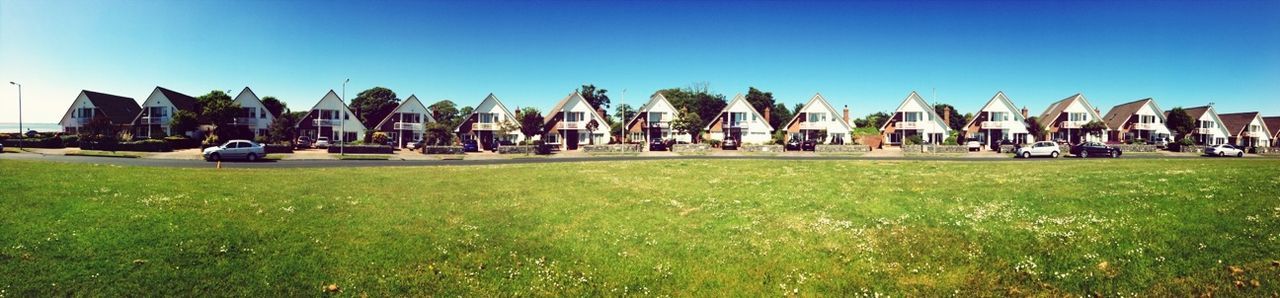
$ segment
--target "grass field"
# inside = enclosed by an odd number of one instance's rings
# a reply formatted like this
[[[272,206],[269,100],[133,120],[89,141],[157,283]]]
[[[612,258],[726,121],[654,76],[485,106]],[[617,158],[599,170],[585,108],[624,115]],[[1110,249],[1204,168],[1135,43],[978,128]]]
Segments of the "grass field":
[[[1280,287],[1280,159],[1186,159],[1182,160],[1045,160],[998,162],[939,162],[706,160],[564,163],[490,166],[323,169],[172,169],[0,160],[0,296],[127,295],[320,296],[324,285],[336,284],[344,295],[532,296],[635,295],[708,296],[822,295],[963,296],[1184,296],[1210,293],[1221,296],[1275,296]]]

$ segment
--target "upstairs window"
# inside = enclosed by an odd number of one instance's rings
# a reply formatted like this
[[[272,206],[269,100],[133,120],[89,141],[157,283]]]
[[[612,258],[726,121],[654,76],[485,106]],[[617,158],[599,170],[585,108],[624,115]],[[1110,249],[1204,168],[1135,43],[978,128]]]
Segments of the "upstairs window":
[[[922,112],[904,112],[904,121],[907,122],[914,122],[921,121],[922,119]]]
[[[654,123],[661,122],[663,118],[665,113],[661,112],[648,112],[648,122]]]
[[[810,122],[822,122],[826,121],[826,114],[824,113],[808,113],[807,116],[807,121]]]
[[[570,122],[576,122],[583,121],[585,118],[585,113],[583,112],[568,112],[564,114],[566,119],[565,121]]]
[[[988,121],[1009,121],[1010,119],[1010,114],[1007,112],[990,112],[990,120]]]
[[[1069,120],[1072,121],[1089,121],[1087,113],[1069,113]]]

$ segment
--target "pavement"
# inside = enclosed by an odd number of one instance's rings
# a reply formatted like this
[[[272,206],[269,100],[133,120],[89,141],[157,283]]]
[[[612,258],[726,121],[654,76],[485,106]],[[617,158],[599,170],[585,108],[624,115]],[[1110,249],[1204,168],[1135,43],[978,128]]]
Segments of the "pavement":
[[[338,160],[335,154],[329,154],[322,150],[301,150],[291,154],[283,154],[283,159],[254,162],[223,161],[220,167],[233,168],[312,168],[345,167],[412,166],[450,166],[582,162],[689,160],[862,160],[893,161],[956,161],[1031,162],[1042,161],[1048,158],[1019,159],[992,152],[976,152],[960,155],[921,155],[903,156],[900,150],[886,149],[873,151],[862,155],[822,155],[811,152],[789,152],[774,154],[745,154],[741,152],[714,150],[704,155],[684,155],[668,152],[647,152],[623,155],[591,155],[580,152],[564,152],[546,157],[512,156],[493,153],[469,153],[465,155],[427,155],[409,151],[399,151],[388,160]],[[142,158],[126,158],[83,156],[64,156],[65,152],[77,149],[29,149],[29,153],[0,153],[0,159],[109,164],[132,166],[197,168],[215,168],[219,163],[202,161],[197,151],[185,150],[166,153],[148,153]],[[1193,153],[1155,152],[1124,154],[1121,159],[1205,158]],[[1249,154],[1245,158],[1277,159],[1277,155],[1263,156]],[[1073,157],[1062,157],[1063,161],[1077,159]]]

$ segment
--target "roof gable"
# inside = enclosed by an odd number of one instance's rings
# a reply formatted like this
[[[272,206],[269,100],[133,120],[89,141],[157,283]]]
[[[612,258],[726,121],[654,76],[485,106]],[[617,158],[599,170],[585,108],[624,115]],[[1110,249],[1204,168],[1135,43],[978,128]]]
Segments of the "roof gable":
[[[1240,113],[1217,114],[1221,120],[1231,136],[1237,136],[1244,132],[1246,128],[1256,120],[1261,124],[1263,124],[1261,118],[1260,113],[1256,112],[1244,112]],[[1265,125],[1261,128],[1266,129]]]
[[[237,103],[242,107],[246,107],[245,102],[256,102],[258,107],[259,106],[263,108],[267,110],[272,117],[276,117],[280,116],[274,113],[267,109],[263,101],[247,86],[232,100]]]
[[[932,116],[932,120],[942,128],[944,132],[948,132],[952,130],[947,123],[943,122],[940,116],[936,112],[930,104],[921,97],[919,95],[916,91],[912,91],[894,111],[895,114],[903,111],[909,104],[914,103],[918,105],[926,112]],[[892,121],[886,121],[879,130],[884,131]]]
[[[472,113],[466,116],[462,122],[455,128],[455,132],[461,131],[462,126],[471,124],[469,120],[471,116],[484,111],[480,108],[488,104],[500,110],[508,119],[512,119],[513,124],[517,127],[521,127],[520,119],[517,119],[511,111],[493,93],[489,93],[481,102],[476,105]]]
[[[739,93],[719,112],[715,118],[711,119],[703,130],[709,130],[715,124],[715,120],[722,116],[726,113],[731,111],[737,105],[742,105],[759,119],[765,119],[759,112],[746,101],[743,94]],[[762,121],[764,126],[771,132],[775,130],[767,121]]]
[[[1092,117],[1090,118],[1103,122],[1107,129],[1113,128],[1103,120],[1104,118],[1100,115],[1095,107],[1091,105],[1081,93],[1077,93],[1054,103],[1040,116],[1038,120],[1042,127],[1050,127],[1060,114],[1074,104],[1080,104]]]
[[[556,120],[555,119],[554,115],[563,111],[563,109],[571,103],[581,103],[588,106],[589,113],[586,114],[592,115],[593,119],[597,120],[599,126],[607,130],[610,128],[602,115],[595,109],[590,107],[589,105],[579,92],[576,91],[571,93],[563,99],[557,103],[555,107],[548,111],[548,116],[552,116],[544,118],[544,123],[550,123]]]
[[[651,99],[635,111],[635,116],[632,117],[624,127],[629,127],[642,118],[641,114],[660,108],[668,109],[673,112],[676,112],[674,107],[660,92],[656,92],[649,98]]]
[[[998,91],[978,112],[995,111],[1002,111],[997,108],[1003,108],[1003,110],[1012,114],[1015,121],[1021,122],[1025,122],[1025,118],[1022,114],[1006,95],[1002,91]],[[971,127],[979,117],[974,116],[964,127]]]
[[[154,89],[159,92],[177,109],[182,110],[194,111],[196,107],[196,99],[192,97],[163,87],[158,86]]]
[[[121,124],[130,123],[136,116],[140,114],[141,108],[134,99],[110,94],[102,93],[86,90],[82,90],[80,94],[81,95],[104,114],[112,123]],[[66,113],[70,113],[70,108]]]
[[[1280,116],[1273,116],[1271,117],[1263,117],[1263,121],[1265,126],[1269,129],[1269,133],[1276,137],[1280,137]]]
[[[852,130],[853,126],[842,118],[835,118],[841,113],[835,109],[829,103],[820,93],[816,93],[801,109],[801,111],[797,111],[793,117],[784,127],[788,127],[797,121],[802,113],[807,113],[811,107],[818,108],[830,113],[835,121],[843,125],[847,129]]]
[[[388,121],[393,119],[393,115],[397,113],[410,113],[408,111],[417,110],[421,114],[425,116],[424,123],[436,122],[432,116],[430,110],[424,105],[421,102],[415,95],[411,94],[411,96],[403,101],[390,113],[379,122],[376,127],[381,127],[387,123]]]

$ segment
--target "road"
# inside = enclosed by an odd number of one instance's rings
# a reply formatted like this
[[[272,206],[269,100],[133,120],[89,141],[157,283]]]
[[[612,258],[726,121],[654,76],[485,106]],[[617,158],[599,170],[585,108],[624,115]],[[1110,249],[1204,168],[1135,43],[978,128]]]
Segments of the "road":
[[[978,161],[1001,162],[1032,162],[1048,160],[1047,158],[1022,159],[1003,157],[908,156],[904,157],[819,156],[818,156],[669,156],[657,157],[623,156],[563,157],[549,157],[475,160],[293,160],[246,162],[223,162],[221,166],[225,168],[312,168],[410,166],[455,166],[587,162],[670,160],[777,160],[800,161],[831,160],[909,161]],[[19,160],[36,160],[60,162],[109,164],[127,166],[195,168],[216,168],[216,163],[199,160],[189,160],[72,156],[2,153],[0,159]],[[1145,155],[1124,155],[1121,159],[1167,159],[1202,158],[1197,156]],[[1071,156],[1062,159],[1076,159]]]

